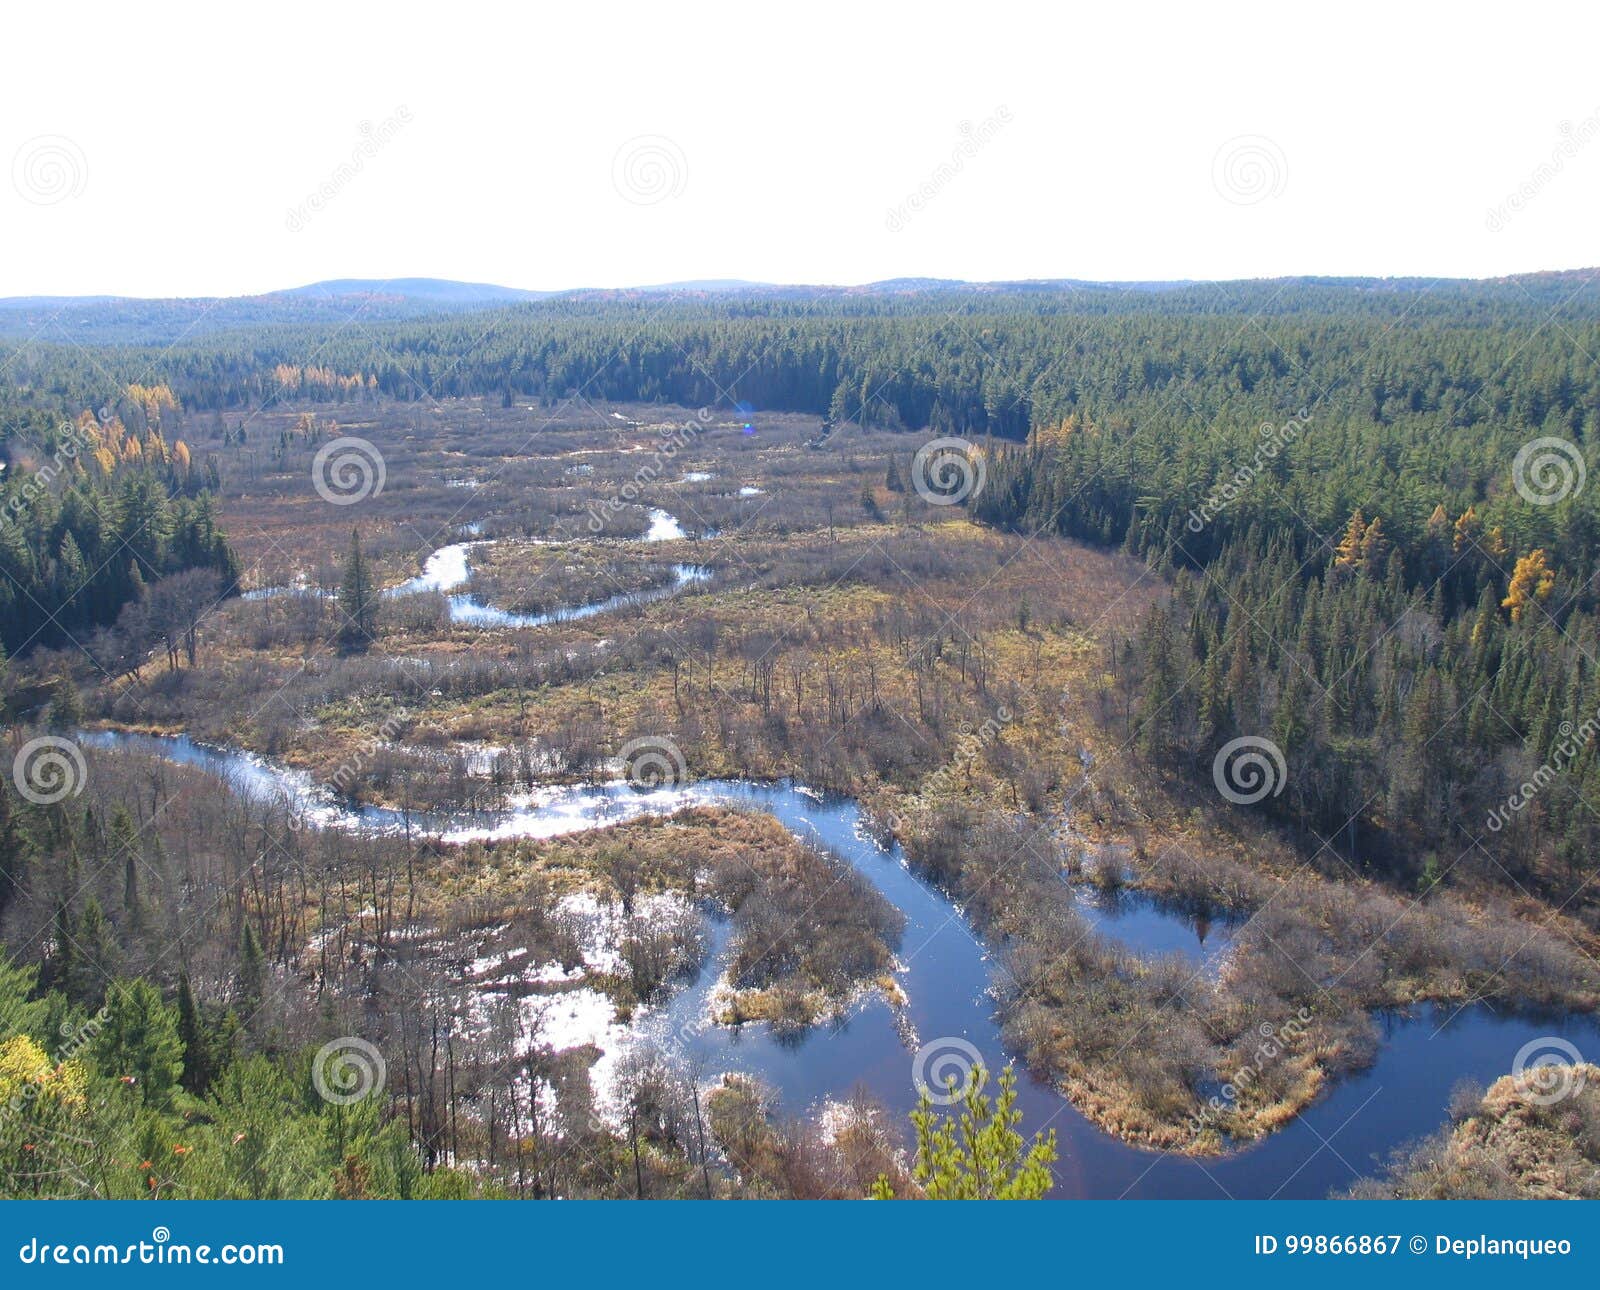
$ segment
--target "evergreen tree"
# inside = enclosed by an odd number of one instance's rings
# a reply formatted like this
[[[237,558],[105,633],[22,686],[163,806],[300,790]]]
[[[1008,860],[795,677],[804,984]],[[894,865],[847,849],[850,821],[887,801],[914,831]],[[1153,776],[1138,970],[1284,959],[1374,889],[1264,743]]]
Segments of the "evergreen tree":
[[[216,1057],[212,1037],[209,1033],[200,1007],[194,995],[187,972],[181,972],[179,980],[177,1027],[182,1050],[182,1087],[198,1097],[205,1094],[216,1074]]]
[[[183,1068],[183,1052],[175,1011],[164,1004],[157,989],[146,980],[138,979],[115,982],[106,993],[106,1022],[96,1041],[96,1060],[103,1073],[120,1080],[131,1079],[145,1106],[163,1107],[169,1104]]]
[[[0,783],[0,919],[22,891],[27,871],[30,843],[22,825],[9,784]]]
[[[242,933],[237,981],[237,997],[240,1010],[247,1020],[259,1009],[263,996],[266,971],[265,958],[253,924],[247,921]]]
[[[359,529],[353,529],[349,549],[344,566],[338,601],[342,617],[340,641],[347,648],[362,649],[374,638],[375,629],[377,593],[361,549]]]
[[[966,1091],[947,1115],[937,1111],[925,1090],[912,1117],[917,1142],[913,1179],[926,1199],[1041,1199],[1053,1183],[1050,1167],[1058,1156],[1055,1130],[1035,1135],[1031,1145],[1016,1131],[1023,1114],[1015,1108],[1017,1082],[1010,1063],[1000,1072],[998,1097],[992,1100],[983,1093],[988,1074],[980,1065],[971,1075]],[[879,1177],[870,1194],[877,1199],[893,1198],[893,1186],[886,1177]],[[949,1092],[958,1092],[953,1076]]]

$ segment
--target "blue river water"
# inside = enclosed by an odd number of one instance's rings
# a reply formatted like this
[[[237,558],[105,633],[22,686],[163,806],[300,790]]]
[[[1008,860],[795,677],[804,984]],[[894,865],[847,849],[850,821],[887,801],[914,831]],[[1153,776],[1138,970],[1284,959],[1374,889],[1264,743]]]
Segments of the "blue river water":
[[[709,1026],[704,1019],[729,932],[726,923],[710,919],[711,955],[697,977],[639,1019],[642,1036],[697,1059],[707,1071],[739,1070],[757,1077],[778,1092],[782,1113],[799,1115],[863,1087],[898,1116],[915,1106],[914,1055],[921,1045],[959,1040],[975,1049],[992,1071],[1008,1060],[996,1015],[996,965],[959,910],[940,890],[910,871],[899,848],[872,840],[854,800],[820,795],[795,784],[716,780],[641,791],[621,782],[545,789],[517,808],[481,814],[412,814],[336,802],[302,774],[244,752],[202,745],[186,738],[99,731],[81,735],[86,746],[140,751],[216,773],[243,794],[286,798],[295,810],[324,827],[385,831],[407,828],[457,841],[514,836],[555,836],[697,804],[719,803],[769,812],[796,835],[816,841],[844,858],[906,917],[897,979],[908,1001],[899,1009],[875,993],[839,1023],[781,1036],[764,1025]],[[1498,1013],[1481,1004],[1456,1011],[1432,1007],[1378,1017],[1381,1042],[1373,1065],[1334,1082],[1321,1098],[1277,1134],[1229,1155],[1196,1159],[1137,1148],[1097,1129],[1049,1084],[1025,1075],[1019,1081],[1019,1104],[1028,1130],[1052,1126],[1059,1136],[1055,1195],[1063,1197],[1321,1198],[1373,1173],[1393,1150],[1442,1126],[1452,1086],[1464,1078],[1488,1083],[1509,1071],[1523,1044],[1558,1035],[1591,1059],[1600,1056],[1600,1025],[1585,1015],[1554,1018]],[[1196,971],[1214,971],[1228,950],[1229,926],[1199,922],[1133,891],[1115,895],[1082,892],[1078,904],[1089,926],[1138,955],[1176,954]]]

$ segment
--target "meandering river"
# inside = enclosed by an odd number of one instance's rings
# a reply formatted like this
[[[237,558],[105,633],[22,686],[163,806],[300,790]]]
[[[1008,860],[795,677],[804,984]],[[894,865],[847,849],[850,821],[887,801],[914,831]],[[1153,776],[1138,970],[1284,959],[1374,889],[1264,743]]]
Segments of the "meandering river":
[[[495,544],[496,539],[475,539],[446,545],[431,552],[425,560],[421,573],[384,591],[386,598],[433,592],[446,594],[450,621],[469,626],[495,628],[530,628],[583,619],[631,606],[647,604],[675,595],[688,585],[709,579],[712,570],[694,564],[674,563],[670,583],[640,591],[615,594],[578,605],[560,607],[541,613],[520,613],[496,607],[463,590],[471,580],[470,551]],[[664,510],[652,508],[647,513],[649,526],[640,540],[653,543],[684,539],[687,535],[677,518]],[[315,589],[298,584],[256,588],[242,593],[245,600],[271,599],[290,596],[322,594]]]
[[[450,840],[561,835],[694,804],[722,803],[769,811],[798,836],[813,838],[845,859],[906,917],[898,979],[908,999],[900,1011],[875,994],[839,1024],[780,1038],[763,1024],[728,1028],[706,1025],[710,993],[719,975],[730,928],[711,919],[711,955],[699,975],[657,1008],[644,1010],[631,1035],[703,1059],[706,1071],[739,1070],[758,1077],[778,1091],[785,1114],[800,1114],[863,1086],[898,1116],[915,1104],[911,1062],[919,1045],[955,1037],[976,1048],[993,1070],[1006,1060],[995,1011],[996,967],[960,911],[940,891],[911,872],[898,846],[882,846],[869,836],[853,800],[818,795],[797,785],[720,780],[646,791],[615,783],[544,789],[511,809],[477,815],[411,814],[339,803],[303,774],[241,751],[203,746],[189,739],[102,731],[83,734],[86,746],[134,749],[212,772],[242,793],[285,798],[294,808],[326,827],[389,832],[406,827]],[[1551,1019],[1498,1014],[1479,1004],[1452,1014],[1432,1007],[1379,1019],[1383,1043],[1371,1068],[1343,1080],[1281,1132],[1234,1155],[1198,1160],[1137,1149],[1096,1129],[1052,1087],[1025,1076],[1018,1098],[1028,1128],[1055,1127],[1060,1147],[1054,1194],[1063,1197],[1321,1197],[1373,1172],[1389,1151],[1442,1125],[1452,1084],[1466,1077],[1486,1083],[1508,1072],[1521,1045],[1551,1035],[1563,1036],[1590,1057],[1600,1056],[1600,1029],[1590,1017]],[[1228,928],[1201,926],[1134,893],[1111,899],[1085,897],[1080,903],[1090,923],[1137,954],[1176,953],[1206,972],[1226,950]]]

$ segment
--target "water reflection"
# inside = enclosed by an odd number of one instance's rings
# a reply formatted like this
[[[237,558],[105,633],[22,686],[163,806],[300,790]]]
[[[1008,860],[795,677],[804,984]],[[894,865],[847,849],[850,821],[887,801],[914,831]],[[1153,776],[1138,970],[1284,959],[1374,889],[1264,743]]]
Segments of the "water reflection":
[[[453,840],[558,836],[649,814],[668,814],[687,805],[716,803],[770,812],[793,833],[828,846],[854,866],[906,919],[897,978],[907,1002],[897,1009],[875,992],[839,1023],[781,1036],[764,1024],[709,1025],[711,995],[727,957],[732,930],[727,920],[708,916],[709,960],[697,975],[661,1004],[639,1010],[625,1044],[656,1043],[664,1051],[699,1059],[707,1071],[737,1070],[755,1076],[777,1091],[783,1114],[801,1114],[863,1086],[899,1118],[915,1106],[911,1056],[920,1042],[957,1035],[975,1046],[995,1070],[1007,1059],[996,1014],[995,990],[1003,974],[953,903],[909,869],[899,848],[874,842],[854,801],[791,785],[719,780],[641,792],[618,782],[537,790],[506,810],[470,815],[407,813],[339,803],[303,774],[240,751],[204,746],[187,738],[100,731],[80,736],[89,747],[130,749],[199,767],[223,778],[239,792],[285,803],[327,827],[384,831],[409,829]],[[1478,1005],[1453,1012],[1432,1008],[1378,1017],[1382,1043],[1371,1068],[1334,1082],[1321,1099],[1277,1134],[1227,1157],[1195,1159],[1137,1149],[1094,1128],[1051,1086],[1029,1076],[1019,1080],[1019,1107],[1029,1130],[1052,1126],[1060,1138],[1054,1195],[1062,1197],[1322,1197],[1371,1173],[1392,1150],[1444,1123],[1451,1086],[1464,1077],[1488,1083],[1508,1072],[1519,1047],[1536,1037],[1561,1034],[1591,1058],[1600,1055],[1600,1029],[1591,1018],[1506,1014]],[[1140,956],[1177,953],[1204,967],[1226,952],[1231,929],[1223,922],[1208,925],[1130,891],[1109,900],[1081,891],[1079,907],[1100,932]]]

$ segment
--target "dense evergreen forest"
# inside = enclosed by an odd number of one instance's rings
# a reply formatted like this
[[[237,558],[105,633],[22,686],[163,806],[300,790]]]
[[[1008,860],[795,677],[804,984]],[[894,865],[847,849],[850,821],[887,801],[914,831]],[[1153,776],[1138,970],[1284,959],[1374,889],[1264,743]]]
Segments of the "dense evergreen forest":
[[[443,398],[472,394],[552,401],[577,393],[592,399],[670,402],[692,407],[739,401],[755,409],[825,413],[878,425],[1016,438],[1075,411],[1134,423],[1169,413],[1187,422],[1291,411],[1325,390],[1362,391],[1374,401],[1373,416],[1432,409],[1482,419],[1511,410],[1478,402],[1516,389],[1537,402],[1556,363],[1581,385],[1589,368],[1574,337],[1600,314],[1600,291],[1577,274],[1551,274],[1491,283],[1292,280],[1135,290],[1094,285],[840,291],[770,290],[722,294],[582,293],[535,304],[399,322],[357,299],[339,324],[261,326],[159,346],[58,346],[44,341],[0,343],[0,360],[13,375],[0,410],[7,424],[25,419],[33,408],[101,406],[108,381],[166,381],[189,409],[252,409],[276,399]],[[1512,373],[1498,370],[1505,359],[1531,341]]]
[[[1351,860],[1386,865],[1426,886],[1493,832],[1495,861],[1508,881],[1574,898],[1594,877],[1600,768],[1593,741],[1600,712],[1594,577],[1599,533],[1594,491],[1585,487],[1600,421],[1596,327],[1556,314],[1516,325],[1464,319],[1411,329],[1401,324],[1244,357],[1195,389],[1174,389],[1164,409],[1140,395],[1110,407],[1095,402],[1035,424],[1028,446],[997,451],[975,513],[995,524],[1119,545],[1172,576],[1174,594],[1126,647],[1127,684],[1137,692],[1126,732],[1154,760],[1208,779],[1219,748],[1238,736],[1270,737],[1288,762],[1283,791],[1262,803]],[[1264,347],[1278,332],[1251,328]]]
[[[0,485],[0,641],[9,653],[77,641],[112,673],[128,669],[163,641],[171,658],[183,642],[192,651],[197,620],[223,595],[236,592],[237,565],[218,521],[213,493],[216,467],[196,461],[182,438],[167,439],[160,418],[177,414],[178,406],[169,389],[134,384],[72,417],[64,403],[8,427],[6,472]],[[105,630],[120,622],[122,632],[113,636]]]

